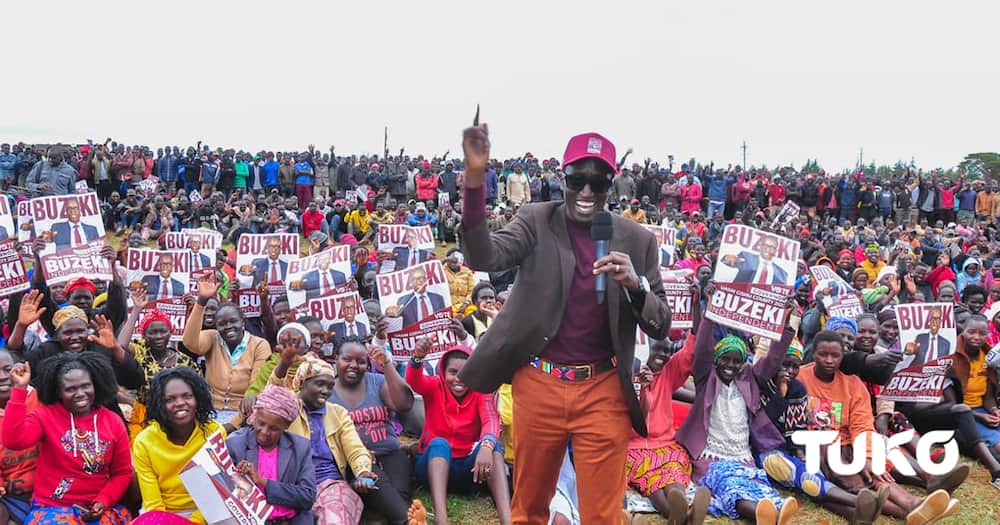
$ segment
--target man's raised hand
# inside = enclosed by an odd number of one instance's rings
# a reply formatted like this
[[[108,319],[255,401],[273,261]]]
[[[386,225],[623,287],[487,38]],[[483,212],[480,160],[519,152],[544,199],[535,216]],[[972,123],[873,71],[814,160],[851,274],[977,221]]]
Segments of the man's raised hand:
[[[463,147],[465,158],[465,185],[470,188],[478,188],[483,186],[485,178],[484,174],[489,161],[490,147],[487,124],[479,122],[479,106],[477,110],[473,125],[463,131]]]

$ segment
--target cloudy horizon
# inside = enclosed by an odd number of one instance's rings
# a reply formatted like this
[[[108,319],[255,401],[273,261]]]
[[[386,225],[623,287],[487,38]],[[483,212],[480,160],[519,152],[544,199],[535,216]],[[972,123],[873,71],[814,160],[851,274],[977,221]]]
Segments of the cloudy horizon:
[[[995,93],[1000,71],[993,54],[1000,40],[992,25],[1000,6],[891,1],[822,4],[785,1],[664,4],[660,2],[508,2],[484,5],[447,0],[431,4],[396,1],[318,5],[298,1],[201,4],[186,0],[156,6],[115,0],[98,4],[18,2],[4,7],[10,21],[1,36],[8,72],[0,128],[0,142],[100,142],[109,136],[129,144],[188,146],[200,139],[214,146],[279,150],[337,147],[338,154],[381,153],[384,127],[389,126],[389,150],[428,155],[460,155],[460,131],[471,122],[477,102],[491,130],[496,158],[531,153],[559,157],[571,134],[598,130],[615,142],[620,155],[630,146],[636,150],[632,159],[715,161],[716,165],[741,164],[744,139],[750,165],[801,165],[814,158],[829,172],[854,167],[863,147],[865,163],[889,164],[913,160],[924,169],[955,166],[968,153],[1000,150],[992,124],[1000,115]]]

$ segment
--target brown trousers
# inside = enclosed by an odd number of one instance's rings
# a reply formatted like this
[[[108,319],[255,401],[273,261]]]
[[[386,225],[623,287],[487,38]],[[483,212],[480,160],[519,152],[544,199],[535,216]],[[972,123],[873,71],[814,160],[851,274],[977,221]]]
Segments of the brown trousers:
[[[612,525],[621,523],[626,480],[625,465],[630,422],[617,370],[608,371],[586,381],[574,382],[564,381],[530,366],[524,366],[514,374],[513,382],[514,493],[512,505],[512,524],[546,525],[549,519],[549,505],[554,495],[560,469],[568,442],[571,437],[582,525]]]

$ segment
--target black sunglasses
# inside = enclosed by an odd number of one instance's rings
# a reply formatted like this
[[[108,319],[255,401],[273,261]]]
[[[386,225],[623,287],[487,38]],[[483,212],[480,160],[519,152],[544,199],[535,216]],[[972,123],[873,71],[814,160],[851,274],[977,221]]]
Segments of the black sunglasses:
[[[566,174],[565,179],[566,187],[570,190],[580,192],[585,186],[589,184],[591,191],[598,194],[602,194],[607,193],[612,184],[612,180],[611,175],[592,177],[586,177],[582,175],[570,174]]]

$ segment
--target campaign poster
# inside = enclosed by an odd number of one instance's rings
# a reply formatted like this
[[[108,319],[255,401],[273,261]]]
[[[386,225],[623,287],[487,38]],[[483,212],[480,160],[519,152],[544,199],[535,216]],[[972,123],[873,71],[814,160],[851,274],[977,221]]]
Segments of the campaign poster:
[[[191,293],[197,293],[197,281],[213,273],[216,267],[216,251],[222,247],[223,241],[223,235],[219,232],[207,229],[201,228],[197,229],[188,229],[177,232],[164,232],[160,238],[162,248],[168,250],[182,250],[187,254],[189,273],[189,289]]]
[[[108,260],[101,256],[101,251],[106,242],[104,226],[96,193],[89,193],[80,195],[48,196],[31,199],[29,203],[35,237],[41,237],[47,242],[40,255],[44,273],[49,285],[68,282],[79,277],[106,280],[112,280],[112,270]]]
[[[14,227],[14,222],[9,200],[5,198],[0,198],[0,298],[29,289],[30,285],[21,253],[17,252],[14,248],[18,240],[18,233]]]
[[[182,298],[188,292],[190,278],[189,274],[190,270],[188,252],[181,250],[128,249],[126,258],[127,286],[130,290],[145,290],[149,302]]]
[[[716,291],[708,303],[706,317],[722,325],[773,340],[779,339],[787,320],[786,311],[787,299],[791,296],[794,282],[796,278],[800,246],[797,241],[739,224],[728,224],[723,232],[714,276]]]
[[[298,234],[276,233],[274,234],[245,234],[239,237],[236,247],[236,284],[238,304],[246,317],[259,317],[261,312],[260,307],[260,299],[256,288],[262,283],[267,283],[270,298],[275,299],[285,293],[285,283],[288,277],[288,267],[290,262],[299,257],[299,238]]]
[[[902,361],[897,364],[895,373],[879,394],[881,398],[892,401],[932,403],[939,403],[957,343],[957,334],[953,303],[918,303],[893,305],[899,327],[899,342],[903,355]]]
[[[297,317],[306,316],[313,316],[319,319],[325,333],[325,339],[321,351],[324,357],[330,359],[333,355],[333,344],[338,340],[348,337],[358,337],[366,340],[372,333],[372,326],[366,314],[359,294],[353,290],[345,293],[340,293],[312,298],[294,308]]]
[[[429,225],[414,227],[405,225],[389,224],[379,224],[377,243],[379,252],[393,254],[394,258],[382,262],[381,273],[387,273],[408,268],[431,259],[435,245],[434,235]]]
[[[140,339],[144,336],[139,329],[143,319],[152,314],[154,309],[158,310],[170,319],[171,328],[170,341],[182,341],[188,315],[187,305],[184,299],[180,297],[158,300],[147,303],[140,313],[139,321],[136,325],[132,337],[135,339]]]
[[[16,202],[17,230],[17,238],[21,246],[21,253],[23,257],[33,258],[33,242],[35,235],[33,221],[33,216],[31,212],[31,200],[22,200]]]
[[[75,193],[79,194],[83,194],[89,192],[90,190],[86,181],[84,180],[78,180],[75,184]]]
[[[274,508],[266,501],[265,493],[249,479],[237,472],[227,447],[224,434],[220,431],[210,436],[202,447],[195,453],[182,470],[179,476],[208,525],[265,525]]]
[[[417,341],[421,338],[426,337],[431,341],[431,351],[425,358],[425,362],[429,364],[428,368],[432,371],[436,368],[436,363],[447,350],[462,342],[457,339],[451,329],[452,323],[452,313],[449,308],[447,311],[440,311],[400,331],[392,332],[387,336],[391,354],[396,362],[401,363],[405,362],[411,358]]]
[[[443,266],[440,261],[433,260],[402,270],[376,276],[376,283],[379,295],[380,305],[389,322],[389,334],[412,326],[445,310],[451,311],[451,296]]]
[[[779,225],[784,225],[800,214],[800,206],[796,203],[788,199],[773,219],[770,226],[772,230],[776,230]]]
[[[829,317],[844,317],[852,320],[864,312],[861,302],[854,289],[831,268],[827,265],[818,265],[810,268],[810,273],[814,280],[814,290],[822,293],[822,303]]]
[[[312,255],[290,260],[288,270],[288,278],[285,282],[290,307],[295,308],[311,300],[347,291],[349,283],[352,279],[351,270],[350,247],[346,245],[339,245]]]
[[[446,192],[442,192],[438,194],[438,210],[442,210],[449,206],[450,206],[450,194]]]
[[[690,329],[693,325],[693,300],[690,289],[695,272],[689,269],[675,270],[668,270],[661,267],[660,272],[666,296],[666,300],[671,310],[671,328],[684,329]]]
[[[676,240],[677,230],[669,226],[643,224],[642,226],[653,234],[657,245],[659,248],[660,265],[663,267],[672,267],[676,261]]]

